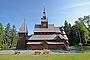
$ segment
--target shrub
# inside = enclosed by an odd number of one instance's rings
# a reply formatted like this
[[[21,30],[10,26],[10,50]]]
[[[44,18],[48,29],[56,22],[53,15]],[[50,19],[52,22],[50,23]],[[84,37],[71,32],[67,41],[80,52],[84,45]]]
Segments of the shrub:
[[[3,49],[8,49],[10,47],[6,44],[2,44],[1,46],[0,44],[0,48]]]

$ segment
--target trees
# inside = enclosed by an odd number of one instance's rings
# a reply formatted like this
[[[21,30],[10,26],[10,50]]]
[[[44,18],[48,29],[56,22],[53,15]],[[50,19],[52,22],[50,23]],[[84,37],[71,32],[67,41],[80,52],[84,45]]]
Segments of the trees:
[[[9,48],[14,47],[16,46],[17,34],[16,28],[14,24],[11,29],[10,24],[10,23],[7,24],[4,30],[3,27],[1,23],[0,24],[0,48],[5,49]]]
[[[78,26],[73,25],[71,28],[70,36],[69,41],[70,45],[75,45],[79,44],[79,39],[77,31],[76,33],[77,27]]]
[[[82,23],[80,23],[80,30],[82,42],[87,44],[88,38],[88,31]]]
[[[82,22],[85,27],[86,27],[87,24],[88,28],[90,28],[90,16],[84,16],[83,18],[79,18],[78,20],[81,24]]]
[[[15,25],[13,25],[10,33],[11,33],[11,38],[10,36],[11,40],[11,44],[10,42],[11,46],[9,47],[16,46],[17,35],[16,31],[17,33]]]
[[[90,16],[84,16],[83,21],[84,19],[84,21],[88,26],[90,29]]]
[[[70,45],[76,45],[76,44],[79,44],[80,41],[80,38],[81,38],[83,44],[87,44],[88,40],[90,39],[89,35],[90,36],[90,28],[89,28],[90,27],[90,16],[84,16],[84,18],[78,18],[78,20],[77,21],[75,21],[75,24],[72,27],[71,24],[68,24],[68,22],[66,20],[65,22],[64,25],[66,25],[64,26],[66,34],[68,36]],[[80,32],[80,38],[79,38],[79,32]],[[87,25],[88,25],[88,28]],[[80,31],[78,32],[78,31]]]
[[[80,32],[81,38],[83,44],[86,43],[87,43],[88,39],[88,32],[87,28],[82,24],[84,23],[80,23],[77,21],[75,22],[76,30],[78,30]],[[78,36],[79,36],[79,35],[78,34]]]
[[[68,25],[68,22],[65,20],[64,26],[65,24],[64,28],[67,36],[70,37],[71,26],[70,22]]]
[[[3,44],[4,34],[3,27],[1,23],[0,24],[0,44]]]
[[[79,23],[82,23],[81,26],[82,24],[85,25],[81,28],[84,28],[82,30],[84,35],[82,36],[84,37],[83,40],[84,38],[87,42],[90,38],[90,15],[86,16],[85,16],[82,18],[80,19],[79,17]],[[81,22],[81,21],[82,21],[83,22]],[[85,37],[86,37],[86,38],[85,39]]]
[[[10,33],[10,27],[11,29],[10,24],[9,22],[6,26],[5,31],[5,39],[4,43],[9,45],[10,46],[11,39],[10,38],[11,34]]]

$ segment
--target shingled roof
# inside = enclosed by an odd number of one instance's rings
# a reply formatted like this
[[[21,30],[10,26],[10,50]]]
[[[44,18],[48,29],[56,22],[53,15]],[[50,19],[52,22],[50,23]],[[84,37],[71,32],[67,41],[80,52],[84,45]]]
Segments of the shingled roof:
[[[59,28],[60,27],[54,27],[54,24],[50,24],[49,23],[48,28],[41,28],[41,25],[35,25],[34,32],[61,32]]]
[[[19,33],[28,33],[26,21],[24,18],[24,22],[19,30]]]
[[[60,34],[58,35],[55,34],[51,35],[33,35],[26,40],[56,40],[57,35],[58,36],[62,39],[65,39],[66,41],[67,37],[65,36]]]
[[[56,35],[33,35],[27,40],[55,40]]]

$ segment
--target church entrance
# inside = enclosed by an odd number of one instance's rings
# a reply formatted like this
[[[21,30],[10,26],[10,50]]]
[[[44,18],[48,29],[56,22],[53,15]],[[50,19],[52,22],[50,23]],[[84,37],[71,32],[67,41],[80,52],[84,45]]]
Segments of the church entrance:
[[[43,50],[46,49],[48,49],[48,46],[46,41],[44,41],[43,46]]]

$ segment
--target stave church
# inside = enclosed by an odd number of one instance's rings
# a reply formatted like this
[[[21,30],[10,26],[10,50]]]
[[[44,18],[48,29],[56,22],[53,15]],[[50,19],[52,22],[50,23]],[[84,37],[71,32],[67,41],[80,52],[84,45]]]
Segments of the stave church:
[[[55,27],[54,24],[48,24],[48,18],[46,16],[45,7],[43,10],[43,17],[41,19],[41,24],[35,24],[34,31],[33,35],[30,35],[29,37],[28,33],[26,21],[24,19],[24,22],[19,30],[18,35],[18,37],[16,49],[41,49],[39,50],[48,49],[65,49],[69,47],[68,36],[67,38],[66,34],[64,30],[64,29],[63,25],[62,27]]]

